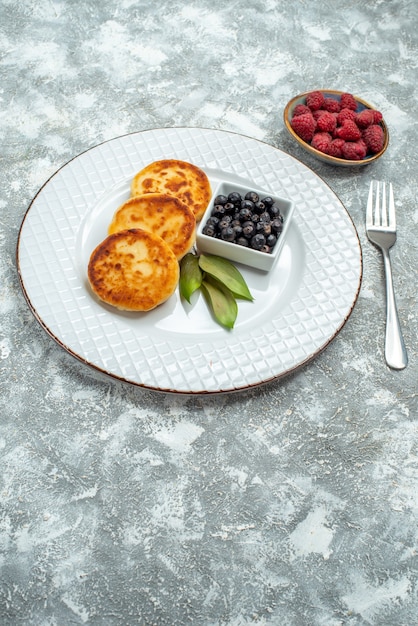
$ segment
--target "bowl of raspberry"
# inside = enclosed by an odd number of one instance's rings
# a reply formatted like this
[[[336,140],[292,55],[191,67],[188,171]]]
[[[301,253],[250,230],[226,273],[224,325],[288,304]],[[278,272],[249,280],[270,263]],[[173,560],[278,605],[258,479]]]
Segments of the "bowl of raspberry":
[[[291,137],[308,152],[322,161],[329,164],[349,167],[367,165],[381,157],[388,147],[389,133],[381,112],[362,99],[347,92],[331,90],[315,90],[298,95],[288,102],[284,110],[284,124]]]
[[[283,248],[294,210],[294,203],[288,199],[273,194],[267,190],[261,190],[249,185],[245,186],[223,180],[215,189],[211,200],[197,229],[196,245],[200,252],[217,255],[238,263],[264,271],[270,271],[276,263]]]

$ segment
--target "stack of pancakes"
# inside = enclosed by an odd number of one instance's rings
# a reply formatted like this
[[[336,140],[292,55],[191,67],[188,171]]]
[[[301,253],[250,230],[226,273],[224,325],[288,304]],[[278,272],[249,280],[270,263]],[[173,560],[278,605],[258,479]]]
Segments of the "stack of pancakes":
[[[98,245],[91,255],[88,267],[88,278],[92,289],[99,299],[120,309],[134,311],[149,311],[167,300],[174,292],[179,280],[179,261],[193,246],[196,233],[196,222],[201,219],[211,197],[210,183],[205,173],[198,167],[185,161],[166,159],[151,163],[134,176],[131,186],[131,198],[116,210],[108,230],[109,236]]]

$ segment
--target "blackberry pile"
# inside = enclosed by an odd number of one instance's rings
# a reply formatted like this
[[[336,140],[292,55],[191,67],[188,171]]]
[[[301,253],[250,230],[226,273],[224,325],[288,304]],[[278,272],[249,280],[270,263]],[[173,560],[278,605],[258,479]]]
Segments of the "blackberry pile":
[[[253,249],[267,253],[271,253],[283,229],[283,216],[272,197],[260,197],[255,191],[248,191],[243,198],[239,192],[232,192],[228,195],[219,195],[215,198],[211,214],[202,230],[203,234]]]

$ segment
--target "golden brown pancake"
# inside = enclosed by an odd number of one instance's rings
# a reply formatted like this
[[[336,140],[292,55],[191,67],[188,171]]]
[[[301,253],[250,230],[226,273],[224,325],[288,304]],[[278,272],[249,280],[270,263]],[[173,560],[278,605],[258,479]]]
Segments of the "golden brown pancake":
[[[211,189],[208,177],[203,170],[192,164],[184,161],[172,159],[166,159],[153,162],[137,173],[132,180],[131,189],[132,196],[141,195],[147,193],[165,193],[175,196],[193,211],[196,221],[200,220],[211,198]]]
[[[196,222],[193,212],[177,198],[166,194],[151,193],[131,198],[116,210],[108,230],[109,234],[132,228],[139,228],[158,235],[168,244],[173,251],[177,259],[181,259],[191,248],[194,244],[196,231]]]
[[[92,289],[99,299],[122,310],[139,311],[149,311],[165,301],[172,295],[176,288],[179,278],[179,264],[172,250],[159,236],[141,229],[130,229],[121,231],[110,235],[94,249],[91,255],[88,267],[88,279]]]

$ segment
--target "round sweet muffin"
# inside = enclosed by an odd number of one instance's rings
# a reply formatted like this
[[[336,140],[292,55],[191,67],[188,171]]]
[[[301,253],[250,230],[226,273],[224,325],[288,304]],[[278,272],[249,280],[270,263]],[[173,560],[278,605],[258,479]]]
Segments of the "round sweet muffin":
[[[201,218],[211,198],[211,188],[209,180],[205,172],[195,165],[181,160],[171,159],[165,159],[152,162],[135,175],[131,184],[131,192],[133,197],[147,193],[166,193],[176,197],[190,208],[198,222]]]
[[[176,257],[166,242],[159,236],[141,229],[128,229],[111,234],[95,248],[91,255],[88,266],[88,279],[93,291],[100,300],[121,310],[136,311],[149,311],[166,301],[174,292],[177,286],[179,278],[179,265]]]
[[[173,251],[177,259],[181,259],[191,248],[194,244],[196,232],[196,222],[193,212],[177,198],[167,194],[151,193],[131,198],[117,209],[108,230],[109,234],[132,228],[139,228],[158,235],[168,244]]]

